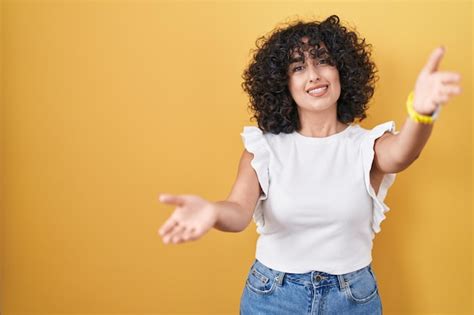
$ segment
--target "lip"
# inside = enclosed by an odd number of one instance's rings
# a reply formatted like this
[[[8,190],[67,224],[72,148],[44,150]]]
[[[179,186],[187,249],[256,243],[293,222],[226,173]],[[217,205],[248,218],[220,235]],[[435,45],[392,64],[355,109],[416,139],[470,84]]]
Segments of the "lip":
[[[309,93],[309,91],[313,90],[314,89],[326,86],[329,86],[329,84],[317,84],[319,85],[315,85],[307,89],[306,92]]]
[[[328,86],[326,89],[321,92],[317,94],[311,94],[308,92],[307,94],[312,97],[319,97],[323,96],[328,92],[329,88]]]

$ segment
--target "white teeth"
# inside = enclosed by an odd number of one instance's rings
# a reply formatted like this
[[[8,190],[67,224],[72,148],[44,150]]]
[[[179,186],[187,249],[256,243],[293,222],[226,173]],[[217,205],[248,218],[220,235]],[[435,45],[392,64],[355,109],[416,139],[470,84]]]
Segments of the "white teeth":
[[[326,85],[325,87],[323,87],[315,89],[309,91],[308,93],[319,93],[328,88],[327,87]]]

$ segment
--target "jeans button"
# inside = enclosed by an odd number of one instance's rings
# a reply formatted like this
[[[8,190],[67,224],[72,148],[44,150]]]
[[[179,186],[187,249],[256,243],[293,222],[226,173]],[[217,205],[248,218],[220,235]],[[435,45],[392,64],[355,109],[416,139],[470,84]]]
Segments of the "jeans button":
[[[322,280],[320,279],[322,279],[320,275],[317,275],[316,277],[316,281],[318,281],[318,282]]]

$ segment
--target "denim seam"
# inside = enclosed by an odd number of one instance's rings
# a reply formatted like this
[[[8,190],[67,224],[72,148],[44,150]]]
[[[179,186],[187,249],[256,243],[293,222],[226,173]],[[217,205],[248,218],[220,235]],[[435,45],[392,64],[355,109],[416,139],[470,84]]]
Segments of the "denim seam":
[[[253,292],[258,294],[267,295],[273,293],[273,292],[276,287],[276,283],[274,281],[271,286],[268,290],[263,290],[256,288],[255,287],[251,285],[249,281],[246,281],[246,287]]]
[[[338,280],[339,284],[340,291],[343,291],[345,288],[347,284],[343,276],[344,275],[337,275]]]
[[[352,300],[358,303],[365,303],[369,301],[376,295],[378,290],[377,291],[377,287],[373,293],[372,293],[367,297],[363,299],[358,299],[354,297],[350,288],[350,286],[347,286],[346,291],[346,292]]]
[[[275,280],[279,286],[282,286],[283,281],[285,274],[285,272],[278,272],[277,277],[276,275]]]
[[[268,283],[269,280],[268,277],[267,277],[258,271],[257,269],[253,268],[251,272],[255,276],[264,284]]]

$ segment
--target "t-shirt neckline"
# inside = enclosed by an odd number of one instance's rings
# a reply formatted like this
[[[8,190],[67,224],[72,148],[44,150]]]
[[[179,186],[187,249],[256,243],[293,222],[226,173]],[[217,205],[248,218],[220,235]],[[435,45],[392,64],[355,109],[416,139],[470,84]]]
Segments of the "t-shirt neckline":
[[[354,126],[353,124],[349,124],[345,129],[339,132],[329,136],[325,137],[315,137],[305,136],[301,134],[297,131],[295,130],[293,133],[297,139],[300,139],[304,141],[313,142],[324,142],[332,140],[339,138],[343,136]]]

